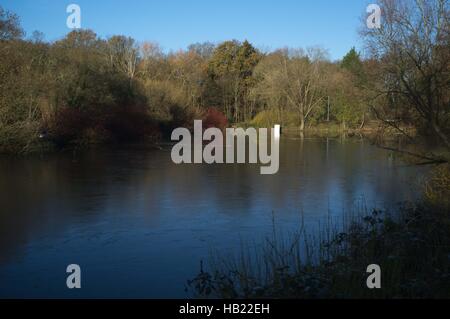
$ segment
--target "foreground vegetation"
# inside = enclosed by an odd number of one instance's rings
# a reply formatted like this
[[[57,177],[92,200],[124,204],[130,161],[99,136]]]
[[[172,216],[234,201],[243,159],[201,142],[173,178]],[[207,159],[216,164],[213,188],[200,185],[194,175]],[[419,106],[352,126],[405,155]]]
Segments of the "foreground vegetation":
[[[360,214],[354,217],[341,228],[337,223],[329,223],[316,235],[308,234],[300,224],[299,231],[287,237],[276,231],[260,246],[243,248],[238,257],[232,258],[215,257],[210,260],[209,267],[201,270],[197,277],[188,282],[191,293],[198,297],[241,298],[450,298],[450,292],[450,189],[450,166],[442,165],[437,167],[426,184],[424,198],[419,204],[406,203],[396,211],[386,211],[374,210],[369,214],[358,209]],[[367,265],[378,264],[381,268],[381,289],[367,289],[366,280],[369,275],[366,271]]]

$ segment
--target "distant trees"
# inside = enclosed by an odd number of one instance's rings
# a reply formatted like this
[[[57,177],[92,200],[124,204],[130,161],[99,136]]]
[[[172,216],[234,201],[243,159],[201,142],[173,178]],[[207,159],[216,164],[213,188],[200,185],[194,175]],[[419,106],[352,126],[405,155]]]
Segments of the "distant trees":
[[[383,14],[383,23],[382,28],[362,31],[371,59],[376,60],[376,66],[370,69],[370,87],[372,94],[372,107],[379,118],[400,131],[406,134],[402,129],[401,124],[406,122],[417,127],[423,136],[432,136],[438,139],[443,146],[450,150],[450,35],[450,6],[448,0],[425,0],[405,1],[380,0]]]
[[[182,91],[188,107],[198,108],[202,107],[202,83],[205,76],[205,71],[206,67],[205,60],[195,51],[190,50],[185,52],[181,51],[169,56],[168,60],[171,68],[171,80],[176,82]]]
[[[118,140],[125,136],[136,138],[142,138],[150,134],[154,127],[145,107],[144,95],[129,84],[134,80],[129,68],[122,68],[128,61],[127,51],[118,51],[112,64],[108,57],[111,52],[107,42],[98,38],[95,33],[89,30],[72,31],[64,38],[52,44],[34,40],[11,39],[0,41],[0,91],[0,151],[27,152],[37,145],[42,132],[49,140],[62,145],[74,142],[111,139]],[[126,126],[121,123],[134,122]]]
[[[143,42],[140,46],[138,72],[139,70],[139,76],[143,79],[154,79],[163,77],[166,70],[166,66],[163,53],[158,43],[150,42]]]
[[[130,80],[130,84],[133,79],[136,73],[137,69],[139,53],[139,48],[134,39],[129,37],[121,36],[112,36],[106,41],[106,45],[108,54],[108,58],[111,66],[115,71],[124,73]]]
[[[340,68],[334,72],[330,73],[329,85],[331,86],[331,96],[333,97],[334,107],[336,108],[335,115],[345,129],[346,124],[354,125],[359,123],[360,128],[364,126],[368,109],[367,104],[364,98],[364,88],[366,84],[365,66],[358,52],[353,47],[343,58],[339,66]]]
[[[188,46],[188,51],[193,52],[194,52],[198,55],[203,59],[210,59],[213,54],[215,49],[215,45],[213,43],[209,42],[206,42],[202,43],[195,43]]]
[[[360,96],[356,93],[354,77],[359,77],[362,62],[353,48],[340,64],[330,62],[325,51],[317,48],[302,50],[285,49],[266,54],[261,53],[247,41],[226,41],[217,45],[208,42],[192,44],[187,49],[165,54],[157,43],[148,42],[138,43],[128,36],[116,35],[101,40],[92,30],[76,30],[69,33],[62,39],[52,43],[45,43],[43,33],[36,33],[28,40],[23,40],[23,33],[17,16],[0,9],[0,80],[2,93],[0,97],[0,145],[13,145],[17,148],[22,148],[35,142],[41,131],[47,132],[49,137],[61,144],[85,140],[121,139],[125,136],[138,138],[149,133],[143,126],[158,127],[163,133],[179,125],[189,126],[194,118],[220,117],[220,112],[224,113],[230,122],[248,122],[259,114],[269,115],[271,121],[285,122],[287,117],[291,117],[289,124],[305,129],[307,124],[323,120],[324,110],[329,100],[332,105],[331,119],[353,124],[352,118],[360,117],[360,112],[355,111],[360,104]],[[20,141],[10,142],[20,136]]]
[[[348,53],[344,56],[340,64],[342,68],[346,69],[347,70],[353,74],[357,76],[362,76],[363,70],[363,64],[361,60],[360,54],[356,51],[355,47],[352,47]]]
[[[289,125],[298,125],[301,130],[305,129],[306,125],[331,119],[341,122],[344,128],[349,124],[362,123],[364,116],[363,100],[358,87],[358,83],[362,82],[363,66],[358,54],[353,48],[341,63],[333,63],[328,60],[326,52],[317,48],[306,50],[299,49],[295,50],[285,49],[276,51],[265,56],[255,69],[255,78],[256,84],[252,92],[253,96],[260,106],[266,109],[275,110],[279,121],[286,121],[286,112],[294,115],[294,124],[290,115]]]
[[[237,122],[248,119],[250,115],[248,111],[249,97],[248,99],[249,89],[254,84],[253,71],[260,60],[262,56],[247,40],[242,43],[235,41],[226,41],[218,46],[214,51],[208,63],[208,81],[213,82],[210,86],[213,90],[215,96],[207,100],[222,107],[229,118]]]
[[[207,118],[213,109],[216,118],[221,111],[231,123],[243,122],[268,125],[274,122],[297,126],[302,130],[321,122],[335,122],[345,129],[351,127],[361,127],[374,115],[401,130],[404,124],[414,125],[424,132],[430,132],[449,148],[449,17],[448,0],[435,0],[414,2],[382,0],[384,28],[363,31],[369,50],[369,58],[363,59],[354,47],[340,61],[330,62],[326,51],[320,48],[298,49],[281,49],[263,54],[247,41],[226,41],[216,45],[208,42],[192,44],[186,49],[165,54],[157,43],[147,42],[139,43],[127,36],[116,35],[106,39],[99,38],[92,30],[78,30],[70,32],[62,39],[53,43],[44,42],[42,33],[37,33],[25,41],[17,16],[0,9],[0,146],[8,144],[19,148],[34,143],[39,131],[47,131],[57,139],[69,142],[86,138],[118,139],[121,135],[136,138],[150,134],[144,127],[148,125],[152,135],[157,129],[167,133],[173,127],[182,125],[189,126],[194,118]]]
[[[262,62],[257,71],[257,74],[261,79],[259,86],[260,95],[266,103],[272,104],[276,104],[280,107],[284,103],[283,109],[288,109],[293,110],[298,113],[300,122],[299,123],[300,129],[303,130],[306,122],[314,110],[323,100],[324,96],[323,92],[324,76],[324,71],[320,64],[324,61],[316,60],[312,60],[306,55],[289,56],[287,51],[279,51],[270,55]]]
[[[24,36],[24,32],[20,25],[19,17],[15,14],[5,10],[0,6],[0,40],[13,40],[22,38]]]

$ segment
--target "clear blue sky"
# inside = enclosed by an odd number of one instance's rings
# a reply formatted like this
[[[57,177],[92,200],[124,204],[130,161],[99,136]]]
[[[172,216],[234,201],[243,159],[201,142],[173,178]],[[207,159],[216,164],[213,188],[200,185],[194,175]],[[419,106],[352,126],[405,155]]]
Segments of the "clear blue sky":
[[[186,48],[190,43],[209,41],[216,43],[225,40],[233,39],[242,40],[246,39],[259,48],[272,49],[285,46],[296,47],[305,47],[319,45],[329,50],[332,59],[340,59],[352,46],[361,47],[357,31],[368,1],[364,0],[243,0],[183,0],[19,0],[0,0],[0,5],[6,9],[15,12],[20,16],[22,25],[29,36],[35,30],[43,31],[46,40],[53,41],[62,37],[70,31],[66,25],[67,14],[66,7],[72,3],[80,4],[82,28],[92,29],[101,37],[117,34],[128,35],[140,41],[147,40],[159,42],[163,49],[167,51]]]

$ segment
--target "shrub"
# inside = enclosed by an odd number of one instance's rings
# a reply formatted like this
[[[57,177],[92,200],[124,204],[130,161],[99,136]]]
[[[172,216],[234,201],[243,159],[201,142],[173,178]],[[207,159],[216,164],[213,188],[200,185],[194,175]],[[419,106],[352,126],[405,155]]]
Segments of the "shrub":
[[[0,127],[0,152],[4,153],[23,154],[32,153],[51,149],[51,144],[45,141],[39,139],[40,123],[36,120],[31,122],[19,122],[9,125]]]
[[[156,123],[150,117],[144,108],[140,107],[123,107],[115,109],[107,118],[105,125],[106,130],[108,131],[113,140],[121,142],[142,140],[146,138],[158,139],[160,135],[159,129]]]
[[[87,111],[76,108],[70,107],[66,107],[59,109],[49,123],[43,125],[48,128],[49,137],[59,146],[64,146],[64,145],[80,138],[83,134],[86,129],[90,127],[92,120]]]
[[[205,129],[213,127],[223,130],[227,127],[228,123],[228,122],[227,118],[224,113],[223,113],[217,109],[212,107],[211,107],[206,110],[204,115],[203,118],[203,128]]]
[[[124,142],[142,140],[146,138],[159,139],[160,133],[157,123],[151,119],[144,107],[131,106],[129,107],[102,107],[86,109],[70,108],[64,108],[58,111],[52,120],[47,125],[50,139],[60,147],[73,142],[87,144],[102,142]]]
[[[450,164],[446,163],[438,166],[433,169],[430,176],[427,180],[425,184],[425,197],[427,201],[431,204],[435,206],[442,206],[446,208],[450,208]]]
[[[250,122],[250,125],[256,127],[271,127],[275,124],[281,124],[287,126],[298,126],[300,122],[299,116],[296,112],[288,111],[281,111],[270,109],[259,112]]]

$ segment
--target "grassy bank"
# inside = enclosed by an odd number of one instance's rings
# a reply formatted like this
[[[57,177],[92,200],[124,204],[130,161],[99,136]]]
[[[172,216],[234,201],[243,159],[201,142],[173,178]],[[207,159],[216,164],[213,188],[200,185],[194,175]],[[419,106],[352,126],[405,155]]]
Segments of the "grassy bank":
[[[232,259],[221,257],[211,258],[207,268],[201,270],[197,277],[188,282],[192,295],[203,297],[238,298],[450,298],[450,212],[448,199],[450,194],[450,171],[448,166],[439,166],[427,182],[423,200],[418,203],[406,203],[394,211],[373,210],[367,214],[359,214],[341,227],[337,224],[329,224],[316,235],[309,234],[301,224],[297,232],[288,236],[275,230],[258,248],[243,248],[237,257]],[[382,289],[367,289],[366,280],[369,275],[366,271],[369,264],[377,264],[381,266]]]
[[[341,121],[334,119],[328,121],[324,119],[315,119],[307,123],[303,130],[301,130],[299,117],[296,112],[285,112],[281,113],[273,110],[266,110],[259,113],[253,118],[247,121],[235,124],[236,127],[272,127],[276,124],[282,125],[283,132],[290,133],[298,133],[302,132],[308,135],[321,136],[336,136],[344,134],[349,135],[382,135],[386,137],[390,137],[401,134],[400,131],[379,120],[374,119],[368,120],[363,123],[356,121]],[[416,134],[414,127],[406,125],[400,125],[400,129],[411,136],[415,136]]]

